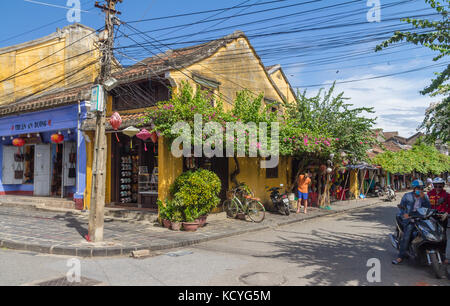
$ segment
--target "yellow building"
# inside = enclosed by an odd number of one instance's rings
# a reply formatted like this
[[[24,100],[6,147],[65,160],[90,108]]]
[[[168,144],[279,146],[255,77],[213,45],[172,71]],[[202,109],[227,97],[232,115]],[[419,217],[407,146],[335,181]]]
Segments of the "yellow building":
[[[123,121],[116,138],[111,127],[108,123],[108,173],[106,191],[106,203],[155,208],[156,199],[164,200],[168,197],[170,184],[189,166],[189,160],[182,158],[175,158],[170,151],[167,142],[161,137],[155,145],[150,141],[145,144],[135,137],[131,138],[119,132],[126,128],[140,124],[146,108],[154,106],[158,101],[170,100],[170,88],[175,91],[185,82],[191,84],[193,88],[200,88],[211,92],[211,103],[215,103],[220,95],[226,111],[231,109],[237,92],[247,89],[256,94],[263,93],[265,102],[277,107],[280,101],[293,101],[295,94],[280,67],[265,67],[244,33],[238,31],[222,38],[199,45],[181,49],[171,50],[144,60],[116,74],[117,86],[112,92],[112,98],[108,104],[108,117],[114,112],[119,112]],[[265,187],[291,184],[291,158],[281,158],[278,168],[267,171],[259,167],[259,158],[239,158],[240,172],[237,177],[237,181],[247,183],[257,196],[265,202],[269,202],[269,195]],[[233,186],[229,176],[235,171],[235,161],[231,158],[196,159],[199,166],[208,168],[217,173],[222,181],[222,198],[224,198],[227,190]],[[83,129],[91,134],[95,127],[94,122],[86,122]],[[156,173],[157,185],[151,182]]]
[[[82,209],[86,182],[86,140],[79,128],[89,109],[90,92],[93,82],[98,75],[100,66],[97,34],[95,30],[79,24],[74,24],[58,30],[54,33],[39,39],[0,49],[0,164],[0,195],[49,196],[74,200]],[[25,144],[19,149],[12,145],[14,137],[23,140]]]
[[[65,88],[72,88],[82,84],[92,83],[98,74],[99,62],[99,52],[97,46],[98,38],[95,30],[79,24],[74,24],[58,30],[54,33],[42,38],[9,47],[0,48],[0,88],[0,105],[5,105],[18,101],[23,98]]]

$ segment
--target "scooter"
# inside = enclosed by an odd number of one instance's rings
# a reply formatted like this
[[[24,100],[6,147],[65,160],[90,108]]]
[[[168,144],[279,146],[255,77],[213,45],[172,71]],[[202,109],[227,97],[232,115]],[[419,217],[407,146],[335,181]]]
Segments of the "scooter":
[[[389,201],[391,202],[395,200],[396,200],[396,194],[394,189],[392,189],[390,185],[389,185],[379,189],[378,188],[376,192],[378,197],[381,197],[379,198],[386,196],[385,201]]]
[[[425,208],[419,208],[417,211],[410,215],[411,221],[414,225],[415,229],[412,236],[412,240],[409,247],[408,254],[410,258],[415,260],[418,264],[431,266],[432,269],[437,278],[443,278],[447,277],[447,269],[440,254],[445,254],[445,242],[447,238],[446,231],[439,220],[444,220],[448,217],[446,213],[441,213],[436,210]],[[390,234],[391,243],[394,248],[399,250],[401,240],[403,236],[403,228],[399,219],[397,218],[396,222],[397,227],[395,235]]]
[[[388,184],[386,193],[387,195],[386,200],[391,202],[395,200],[396,200],[396,194],[394,189],[389,185]]]
[[[280,184],[280,187],[275,187],[271,188],[267,187],[266,188],[270,193],[271,191],[270,197],[274,206],[281,214],[288,215],[290,214],[290,206],[288,196],[286,192],[282,194],[280,194],[281,187],[283,187],[283,184]]]

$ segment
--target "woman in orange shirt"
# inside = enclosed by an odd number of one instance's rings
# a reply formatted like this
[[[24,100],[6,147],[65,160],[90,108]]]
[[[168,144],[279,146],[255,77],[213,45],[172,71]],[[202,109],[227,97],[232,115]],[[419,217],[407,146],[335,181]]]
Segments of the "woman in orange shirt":
[[[297,209],[297,213],[300,213],[300,208],[302,203],[304,206],[304,213],[307,214],[308,198],[308,188],[311,183],[310,174],[309,172],[305,172],[304,174],[299,175],[298,182],[298,198]]]

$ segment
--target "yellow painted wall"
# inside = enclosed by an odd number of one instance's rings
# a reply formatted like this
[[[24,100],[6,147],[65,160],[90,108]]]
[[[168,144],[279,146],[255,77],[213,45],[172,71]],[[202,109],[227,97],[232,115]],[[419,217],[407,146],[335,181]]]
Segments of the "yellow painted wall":
[[[92,82],[98,74],[99,63],[97,59],[99,55],[98,50],[94,50],[95,34],[89,36],[77,42],[81,38],[92,32],[86,27],[72,25],[62,29],[59,34],[55,33],[48,37],[34,41],[0,49],[0,80],[11,78],[10,80],[0,83],[0,105],[5,105],[24,97],[34,94],[41,94],[56,88],[73,87],[77,85]],[[82,70],[80,69],[95,60],[98,62]]]
[[[230,109],[238,91],[248,89],[256,94],[264,93],[264,96],[268,99],[276,101],[282,101],[283,97],[279,95],[274,86],[270,81],[264,67],[260,62],[251,48],[248,41],[243,38],[238,38],[220,49],[212,56],[198,63],[194,64],[179,71],[171,71],[170,76],[179,87],[182,81],[187,81],[195,87],[194,81],[185,75],[192,77],[193,73],[221,83],[218,89],[219,94],[223,96],[223,103],[226,110]]]
[[[86,132],[91,141],[86,143],[87,158],[86,163],[86,185],[84,201],[85,208],[88,209],[90,208],[91,195],[92,181],[92,167],[93,163],[94,141],[94,132]]]
[[[183,167],[183,158],[176,158],[171,154],[170,149],[167,142],[163,137],[159,137],[158,142],[158,199],[164,202],[169,196],[169,189],[172,184],[177,177],[182,173]]]
[[[270,206],[271,204],[269,193],[266,189],[266,186],[271,187],[279,187],[281,183],[283,186],[282,191],[289,186],[292,179],[292,173],[291,164],[292,158],[280,157],[278,172],[278,178],[272,178],[270,179],[266,178],[266,169],[262,169],[260,166],[260,158],[238,158],[240,169],[240,174],[238,174],[236,178],[238,182],[246,183],[257,197],[261,199],[262,203]],[[229,176],[235,171],[235,162],[233,158],[229,158]],[[229,180],[230,190],[233,186],[233,183]]]
[[[292,102],[295,101],[295,97],[292,92],[290,86],[288,82],[283,75],[280,69],[271,75],[272,79],[283,94],[286,98],[288,102]]]

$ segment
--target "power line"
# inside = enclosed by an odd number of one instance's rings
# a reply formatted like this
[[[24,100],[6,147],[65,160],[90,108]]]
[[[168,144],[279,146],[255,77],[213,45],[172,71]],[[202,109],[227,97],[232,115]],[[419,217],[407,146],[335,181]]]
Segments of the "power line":
[[[2,40],[0,40],[0,43],[14,39],[37,31],[47,27],[51,25],[56,24],[58,23],[66,20],[66,18],[63,18],[52,22],[38,27],[27,31],[13,36],[7,38]],[[88,0],[81,4],[84,5],[90,2],[90,0]],[[92,10],[95,7],[92,7],[92,8],[88,10],[88,12]]]
[[[0,83],[2,83],[6,81],[11,80],[11,78],[17,77],[18,74],[25,71],[30,68],[57,54],[62,51],[88,37],[91,35],[96,34],[96,32],[100,31],[102,28],[99,29],[94,31],[69,44],[70,45],[65,45],[64,48],[60,49],[57,51],[56,51],[34,63],[11,75],[1,80],[0,79]]]
[[[357,82],[376,79],[388,77],[405,74],[413,72],[415,72],[432,68],[443,67],[450,64],[450,62],[446,62],[448,63],[440,64],[436,64],[418,68],[413,69],[405,71],[394,73],[378,76],[366,78],[352,80],[337,82],[335,84],[344,84]],[[298,88],[317,87],[331,85],[335,83],[324,83],[322,84],[305,85],[301,86],[294,86],[294,88]]]

